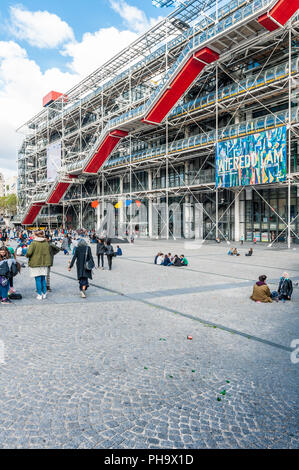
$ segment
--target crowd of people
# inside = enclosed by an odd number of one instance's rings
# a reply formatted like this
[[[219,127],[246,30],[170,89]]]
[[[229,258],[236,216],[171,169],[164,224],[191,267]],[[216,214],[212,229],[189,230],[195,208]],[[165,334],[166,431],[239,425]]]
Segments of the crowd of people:
[[[10,304],[12,300],[22,299],[22,294],[17,294],[14,288],[14,277],[21,272],[21,269],[26,267],[25,263],[17,261],[17,256],[27,257],[30,277],[34,278],[36,291],[38,300],[47,299],[47,293],[51,291],[51,268],[54,262],[54,258],[60,251],[67,255],[72,254],[72,258],[68,265],[69,272],[76,265],[80,291],[82,298],[86,298],[86,292],[89,286],[89,281],[92,277],[92,271],[96,268],[91,249],[86,239],[91,243],[96,243],[96,255],[98,259],[98,267],[104,268],[106,257],[109,271],[112,271],[112,259],[117,256],[122,256],[123,252],[118,244],[115,252],[109,239],[97,237],[95,231],[58,229],[52,230],[38,230],[34,231],[23,229],[13,229],[5,228],[0,231],[1,246],[0,251],[0,301],[4,304]],[[10,245],[10,240],[14,240],[18,244],[15,251]]]
[[[188,266],[189,264],[188,260],[186,258],[183,254],[179,256],[177,255],[172,256],[171,253],[165,254],[159,252],[156,256],[154,260],[154,264],[165,266],[174,266],[179,267]]]
[[[22,295],[17,293],[14,287],[14,279],[26,265],[17,260],[17,256],[27,256],[30,273],[30,277],[35,279],[35,286],[38,300],[47,299],[47,293],[51,291],[51,268],[54,262],[54,258],[60,251],[67,255],[72,254],[72,258],[68,265],[69,272],[76,265],[80,293],[82,298],[86,298],[86,292],[89,286],[89,282],[92,278],[92,272],[96,267],[91,248],[86,239],[96,244],[97,269],[105,270],[105,259],[107,259],[108,269],[112,271],[113,257],[122,256],[122,250],[118,244],[115,251],[109,239],[98,237],[95,231],[71,230],[56,229],[52,231],[46,230],[39,230],[34,232],[20,229],[12,229],[6,228],[0,231],[1,240],[0,255],[0,300],[2,304],[10,304],[12,300],[22,299]],[[250,298],[257,303],[266,303],[290,301],[293,293],[293,284],[288,273],[284,272],[281,277],[276,291],[271,291],[266,282],[267,276],[262,274],[255,284]],[[165,254],[158,252],[154,260],[154,264],[164,266],[186,267],[190,264],[183,254],[179,256],[169,253]],[[236,248],[231,248],[227,254],[231,256],[240,256]],[[11,245],[11,239],[18,243],[15,251]],[[245,256],[252,256],[254,251],[251,247]]]

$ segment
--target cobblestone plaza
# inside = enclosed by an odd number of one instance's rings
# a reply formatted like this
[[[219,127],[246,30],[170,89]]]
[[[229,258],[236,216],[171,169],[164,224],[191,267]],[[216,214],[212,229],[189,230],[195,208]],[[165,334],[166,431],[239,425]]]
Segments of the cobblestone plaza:
[[[249,299],[253,284],[259,275],[266,273],[271,290],[275,290],[282,272],[287,270],[295,283],[299,280],[298,250],[272,249],[262,246],[254,247],[254,257],[244,258],[248,245],[240,246],[240,258],[227,257],[227,245],[204,244],[201,248],[192,243],[138,240],[134,245],[123,245],[124,256],[115,260],[112,272],[96,270],[86,301],[80,298],[74,268],[70,274],[67,269],[68,256],[57,255],[51,278],[52,292],[45,301],[37,302],[33,282],[26,267],[16,279],[15,286],[23,295],[23,300],[0,308],[0,339],[4,344],[5,362],[0,365],[0,448],[96,448],[118,449],[271,448],[298,448],[298,399],[299,365],[291,361],[291,342],[299,337],[298,316],[299,287],[295,286],[292,303],[255,304]],[[163,267],[152,264],[157,251],[185,254],[191,263],[188,268]]]

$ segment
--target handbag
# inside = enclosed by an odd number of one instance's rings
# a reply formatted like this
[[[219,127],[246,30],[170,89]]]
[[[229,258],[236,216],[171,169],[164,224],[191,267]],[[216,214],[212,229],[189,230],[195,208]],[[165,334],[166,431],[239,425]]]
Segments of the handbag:
[[[8,285],[8,278],[4,277],[6,276],[1,276],[0,274],[0,285],[3,287],[7,287]]]
[[[95,265],[93,260],[92,258],[88,260],[87,261],[88,246],[86,249],[85,256],[84,269],[88,271],[92,271],[93,268],[94,270]]]

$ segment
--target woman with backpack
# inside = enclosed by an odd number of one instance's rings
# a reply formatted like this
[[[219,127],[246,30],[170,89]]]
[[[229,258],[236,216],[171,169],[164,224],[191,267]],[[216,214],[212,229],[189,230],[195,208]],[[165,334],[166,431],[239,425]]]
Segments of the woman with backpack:
[[[110,240],[108,240],[105,249],[105,251],[107,258],[109,269],[110,270],[112,270],[112,260],[115,255],[114,253],[114,249],[112,245]]]
[[[36,231],[33,237],[33,241],[30,245],[27,252],[26,257],[29,258],[30,276],[35,278],[37,294],[37,300],[46,299],[47,295],[46,278],[48,270],[52,263],[49,244],[45,237],[44,231]]]
[[[1,303],[4,304],[10,304],[11,302],[8,297],[8,293],[10,288],[9,277],[10,279],[10,269],[8,261],[7,252],[4,246],[3,245],[0,249],[0,291]]]
[[[94,269],[95,265],[92,254],[91,249],[87,244],[85,240],[81,239],[80,240],[76,249],[68,270],[70,272],[76,261],[77,269],[77,278],[79,282],[79,287],[82,298],[86,298],[86,292],[89,286],[89,279],[92,279],[92,269]]]
[[[17,299],[19,299],[19,294],[17,295],[13,295],[17,293],[16,292],[14,288],[14,277],[18,274],[19,274],[21,270],[21,266],[19,262],[17,262],[16,257],[14,251],[11,247],[7,246],[3,246],[3,250],[5,250],[6,258],[8,260],[9,270],[10,268],[8,279],[9,277],[9,282],[10,288],[8,294],[10,299],[14,297],[13,296]]]
[[[11,302],[10,297],[13,297],[17,300],[22,298],[20,294],[16,294],[10,290],[13,285],[13,279],[21,270],[21,266],[11,254],[7,247],[2,246],[0,250],[0,297],[1,303],[6,304],[10,304]]]

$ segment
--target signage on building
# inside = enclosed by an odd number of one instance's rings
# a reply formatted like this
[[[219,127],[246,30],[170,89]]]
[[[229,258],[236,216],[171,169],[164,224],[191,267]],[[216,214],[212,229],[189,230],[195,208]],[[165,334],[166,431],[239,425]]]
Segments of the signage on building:
[[[56,177],[57,177],[58,171],[61,167],[61,142],[55,142],[57,143],[50,144],[47,148],[47,179],[50,183],[51,182],[55,181]]]
[[[230,187],[247,186],[261,184],[282,182],[286,180],[287,169],[286,130],[286,126],[280,127],[239,138],[220,142],[216,146],[216,187]]]

